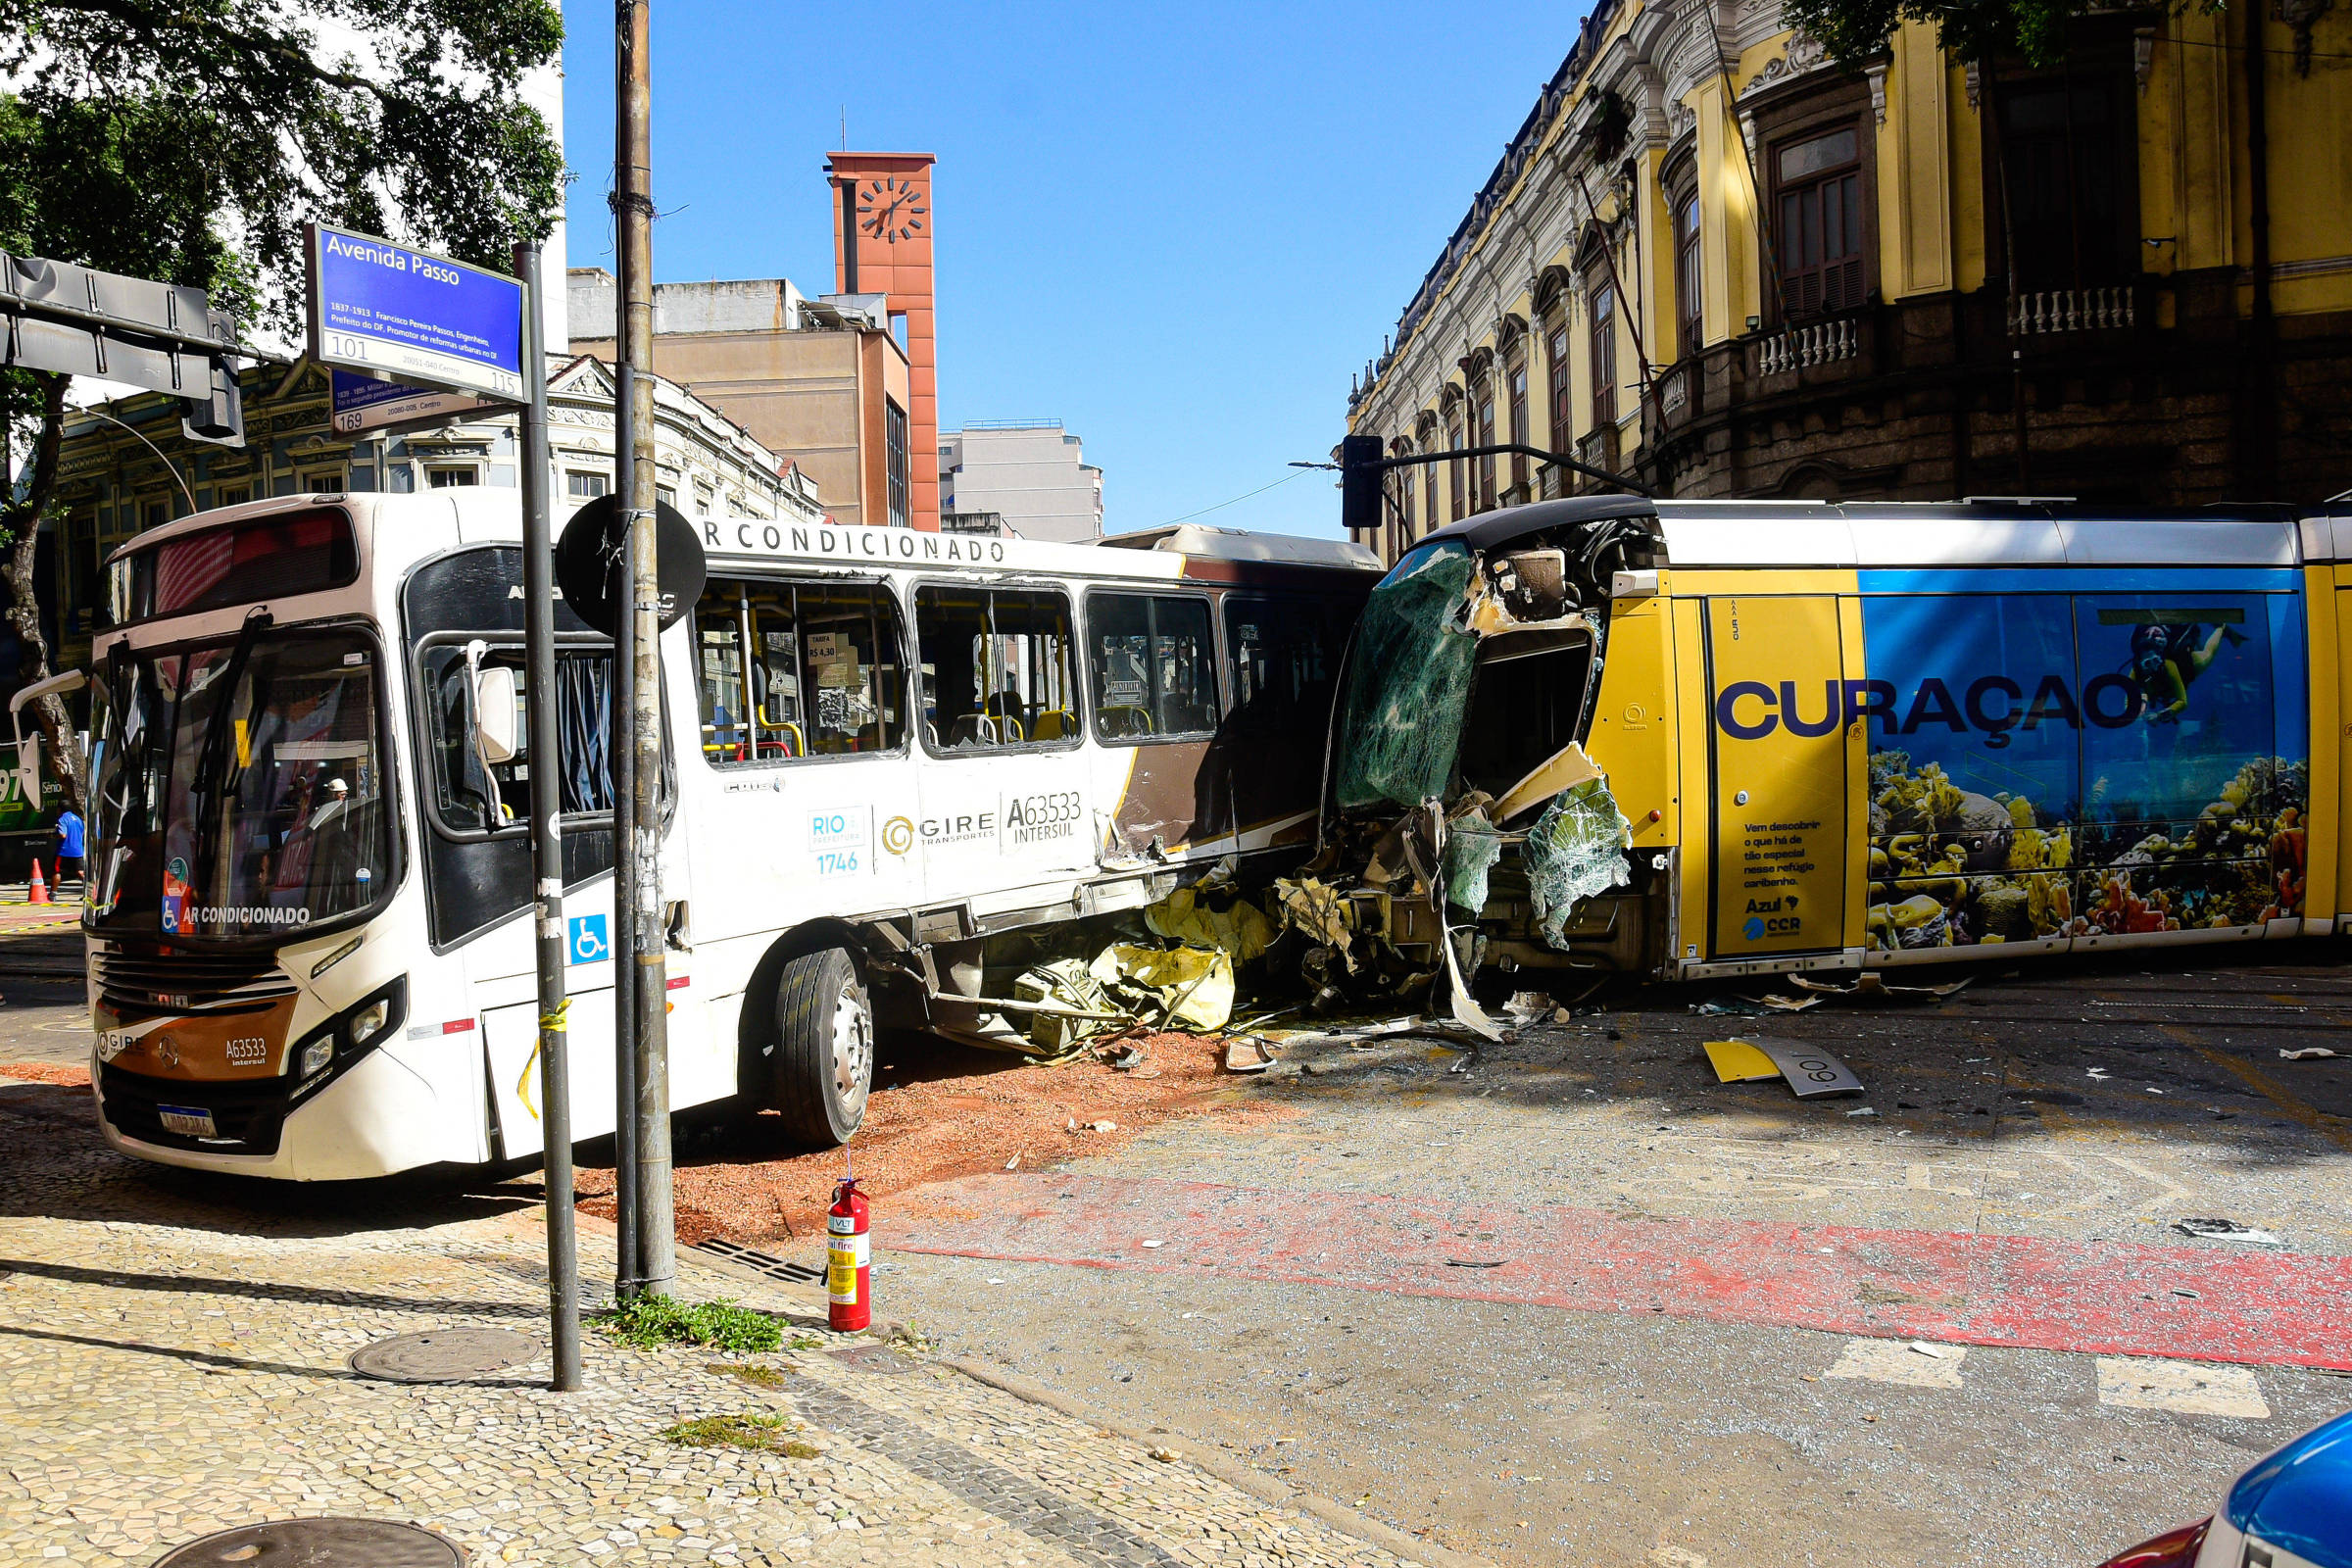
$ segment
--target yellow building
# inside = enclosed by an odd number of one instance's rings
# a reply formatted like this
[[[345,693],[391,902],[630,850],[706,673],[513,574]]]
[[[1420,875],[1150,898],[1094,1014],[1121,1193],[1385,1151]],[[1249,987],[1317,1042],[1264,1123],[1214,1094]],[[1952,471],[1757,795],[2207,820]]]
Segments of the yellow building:
[[[1349,399],[1348,428],[1403,455],[1516,440],[1636,478],[1665,495],[1867,500],[2029,492],[2138,507],[2270,499],[2313,502],[2352,487],[2352,10],[2295,1],[2176,13],[2121,9],[2081,18],[2060,64],[1963,66],[1916,24],[1850,75],[1782,24],[1778,3],[1601,2]],[[1396,469],[1377,547],[1391,559],[1411,538],[1494,506],[1595,486],[1566,470],[1506,456]]]

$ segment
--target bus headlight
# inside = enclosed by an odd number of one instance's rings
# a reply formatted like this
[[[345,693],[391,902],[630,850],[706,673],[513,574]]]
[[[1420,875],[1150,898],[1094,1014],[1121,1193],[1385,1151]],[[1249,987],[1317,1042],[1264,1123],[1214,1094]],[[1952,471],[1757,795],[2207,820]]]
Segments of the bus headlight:
[[[385,997],[374,1002],[355,1014],[350,1025],[351,1040],[355,1047],[365,1045],[384,1029],[390,1015],[391,998]]]
[[[330,1035],[317,1040],[306,1047],[301,1056],[299,1077],[307,1079],[323,1070],[331,1063],[334,1052],[334,1040]]]

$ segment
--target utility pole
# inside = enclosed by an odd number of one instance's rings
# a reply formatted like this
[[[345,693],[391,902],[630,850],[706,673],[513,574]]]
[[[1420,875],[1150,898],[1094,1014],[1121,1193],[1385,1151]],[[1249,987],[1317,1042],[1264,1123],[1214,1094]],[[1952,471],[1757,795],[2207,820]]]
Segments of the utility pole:
[[[548,423],[540,244],[535,240],[516,248],[516,269],[524,284],[523,373],[528,400],[522,412],[521,480],[525,637],[532,871],[535,892],[538,1052],[543,1113],[545,1189],[555,1392],[576,1392],[582,1380],[566,1017],[566,970],[560,822],[561,803],[554,636],[554,578],[548,494],[551,465]]]
[[[628,732],[612,739],[630,749],[628,828],[616,841],[616,856],[628,863],[626,935],[616,943],[616,967],[630,970],[628,1002],[633,1011],[638,1289],[650,1294],[669,1294],[675,1275],[666,1029],[665,925],[660,879],[662,742],[659,638],[660,599],[654,453],[652,223],[650,122],[650,0],[619,0],[618,247],[622,268],[619,350],[633,457],[626,509],[628,594],[617,609],[630,627],[624,667],[616,648],[615,682],[629,682]]]
[[[612,564],[613,644],[607,747],[613,814],[613,882],[611,949],[614,965],[615,1161],[616,1235],[615,1297],[625,1301],[641,1294],[643,1274],[638,1235],[640,1177],[637,1151],[637,1070],[634,945],[632,939],[633,748],[631,723],[634,616],[627,612],[633,590],[632,540],[627,512],[637,505],[638,431],[651,425],[638,419],[629,304],[639,283],[630,227],[640,194],[631,157],[635,78],[641,63],[635,44],[637,0],[618,0],[616,19],[616,96],[614,185],[611,200],[616,225],[617,316],[615,326],[615,498],[623,513],[620,549]],[[653,468],[649,438],[646,468]]]

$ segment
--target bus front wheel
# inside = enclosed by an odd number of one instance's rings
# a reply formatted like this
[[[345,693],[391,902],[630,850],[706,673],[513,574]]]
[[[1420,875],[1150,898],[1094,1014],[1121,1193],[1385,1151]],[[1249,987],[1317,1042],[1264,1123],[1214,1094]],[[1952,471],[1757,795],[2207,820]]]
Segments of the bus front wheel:
[[[825,948],[794,957],[784,965],[777,993],[778,1054],[770,1080],[772,1104],[796,1139],[820,1146],[844,1144],[860,1126],[869,1092],[874,1059],[874,1024],[871,1004],[855,959],[842,948]]]

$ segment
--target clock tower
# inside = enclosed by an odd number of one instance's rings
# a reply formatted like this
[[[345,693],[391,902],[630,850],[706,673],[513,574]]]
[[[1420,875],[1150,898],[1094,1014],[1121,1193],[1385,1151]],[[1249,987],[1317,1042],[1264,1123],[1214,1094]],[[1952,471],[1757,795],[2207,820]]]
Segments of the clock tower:
[[[890,317],[904,318],[904,342],[908,364],[907,457],[910,524],[919,529],[938,530],[940,510],[937,393],[934,329],[932,155],[924,153],[870,153],[842,151],[828,155],[827,173],[833,189],[837,292],[887,294]]]

